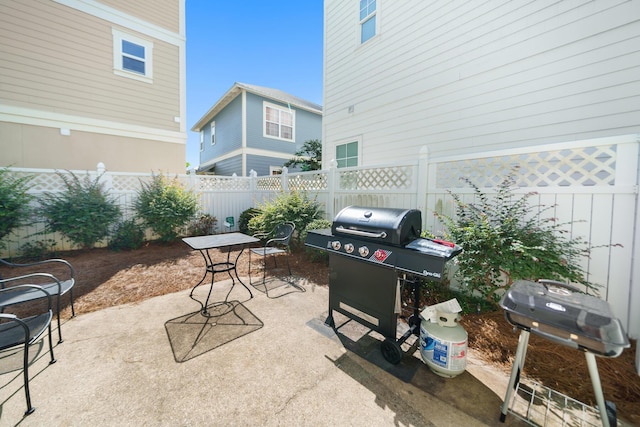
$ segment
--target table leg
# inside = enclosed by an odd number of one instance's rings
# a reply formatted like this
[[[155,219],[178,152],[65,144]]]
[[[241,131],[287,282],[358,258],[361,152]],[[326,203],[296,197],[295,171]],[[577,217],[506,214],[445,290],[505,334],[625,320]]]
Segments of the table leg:
[[[512,395],[519,383],[519,377],[524,365],[530,332],[526,330],[522,329],[519,336],[517,350],[514,359],[511,373],[509,383],[507,387],[505,398],[501,407],[500,421],[504,422],[508,411]]]

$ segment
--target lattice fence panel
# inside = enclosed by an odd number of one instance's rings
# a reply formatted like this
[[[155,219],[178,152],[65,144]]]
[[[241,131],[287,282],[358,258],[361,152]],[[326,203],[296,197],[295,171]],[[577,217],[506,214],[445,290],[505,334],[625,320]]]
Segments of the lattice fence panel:
[[[348,170],[339,172],[339,177],[340,189],[345,190],[405,190],[413,188],[415,184],[414,174],[415,166],[411,165],[384,168]]]
[[[258,190],[281,191],[282,189],[282,184],[281,177],[277,176],[271,176],[267,177],[261,177],[257,179],[256,187]]]
[[[209,176],[201,176],[197,178],[198,180],[197,190],[201,191],[211,191],[215,190],[224,191],[229,191],[250,190],[250,182],[247,178],[235,177]]]
[[[328,187],[328,182],[326,173],[318,173],[316,174],[295,175],[289,176],[288,185],[291,190],[304,191],[309,191],[326,190]]]
[[[481,188],[494,187],[516,167],[518,171],[516,185],[520,187],[555,187],[584,186],[615,186],[616,145],[608,146],[595,146],[544,152],[526,153],[507,156],[472,159],[439,163],[437,167],[436,182],[436,188],[461,188],[467,186],[458,178],[463,177],[468,178]]]

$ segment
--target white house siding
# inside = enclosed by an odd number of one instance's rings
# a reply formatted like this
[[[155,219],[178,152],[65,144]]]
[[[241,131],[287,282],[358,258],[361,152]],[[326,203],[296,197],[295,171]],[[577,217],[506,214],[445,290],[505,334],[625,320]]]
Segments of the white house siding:
[[[361,137],[361,164],[372,164],[406,160],[417,155],[421,147],[427,145],[433,155],[448,155],[620,135],[640,132],[640,0],[555,1],[550,0],[469,2],[398,2],[383,0],[377,2],[379,25],[378,34],[362,46],[359,42],[358,1],[325,0],[324,135],[325,153],[335,153],[335,143]],[[324,156],[326,168],[332,157]]]
[[[118,143],[100,137],[106,135],[131,140],[130,145],[120,156],[138,156],[138,171],[148,171],[155,167],[154,156],[169,155],[170,171],[183,172],[185,163],[186,130],[183,123],[186,110],[184,96],[184,38],[179,34],[118,11],[103,8],[99,3],[74,0],[47,1],[43,0],[0,2],[0,82],[0,132],[6,132],[7,123],[21,124],[24,134],[42,131],[29,128],[33,126],[52,129],[68,129],[73,132],[87,132],[88,136],[80,142],[80,151],[91,152],[97,139],[116,150]],[[116,75],[113,70],[113,28],[153,43],[153,82],[149,83]],[[23,139],[0,142],[0,146],[7,150],[33,151],[38,141]],[[71,168],[67,163],[51,165],[45,157],[38,163],[24,163],[24,156],[13,166]],[[143,150],[151,144],[143,142],[137,147],[137,140],[159,141],[158,149]],[[81,168],[95,168],[95,162],[88,163]],[[160,3],[160,10],[166,10],[167,0]],[[123,169],[111,162],[116,171]],[[179,22],[179,15],[170,20]]]

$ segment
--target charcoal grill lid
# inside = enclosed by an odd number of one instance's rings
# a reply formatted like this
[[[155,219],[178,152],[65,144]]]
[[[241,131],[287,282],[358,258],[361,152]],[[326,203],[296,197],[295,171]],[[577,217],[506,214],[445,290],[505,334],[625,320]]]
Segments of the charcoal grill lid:
[[[513,284],[500,302],[500,306],[508,313],[512,313],[528,319],[532,322],[537,322],[555,327],[567,332],[598,341],[608,345],[628,347],[629,342],[621,327],[620,322],[612,314],[608,303],[597,297],[578,292],[573,292],[566,288],[551,284],[545,284],[523,280],[519,280]],[[515,325],[529,327],[530,325]]]

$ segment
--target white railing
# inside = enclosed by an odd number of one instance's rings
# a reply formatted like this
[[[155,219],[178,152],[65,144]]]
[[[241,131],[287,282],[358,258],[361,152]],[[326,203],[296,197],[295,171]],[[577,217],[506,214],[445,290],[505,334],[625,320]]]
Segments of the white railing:
[[[459,179],[466,176],[488,195],[514,167],[518,168],[517,193],[536,192],[532,203],[554,207],[546,213],[552,215],[561,223],[572,224],[568,230],[571,237],[580,237],[595,249],[583,265],[590,281],[602,285],[600,295],[608,300],[632,337],[640,337],[640,263],[637,259],[640,223],[638,201],[638,162],[640,147],[637,135],[551,145],[491,152],[480,155],[434,158],[424,148],[414,161],[401,164],[370,166],[296,173],[288,173],[285,168],[283,175],[259,177],[252,172],[249,177],[178,175],[177,179],[197,193],[201,212],[210,214],[218,218],[217,232],[230,231],[224,225],[225,217],[234,217],[237,230],[239,215],[246,209],[259,206],[283,191],[297,190],[305,192],[321,204],[329,221],[342,208],[351,205],[379,207],[418,208],[423,212],[424,229],[441,234],[442,228],[432,213],[454,214],[454,206],[450,191],[459,194],[464,200],[473,201],[474,193]],[[141,183],[150,179],[151,174],[115,173],[99,169],[91,172],[73,172],[100,176],[110,194],[116,198],[125,215],[132,215],[131,207]],[[33,195],[64,190],[56,171],[13,168],[17,175],[30,174],[34,176],[30,191]],[[4,256],[17,254],[21,245],[34,239],[55,239],[58,249],[71,249],[59,236],[33,235],[44,228],[42,224],[33,224],[14,233]]]

